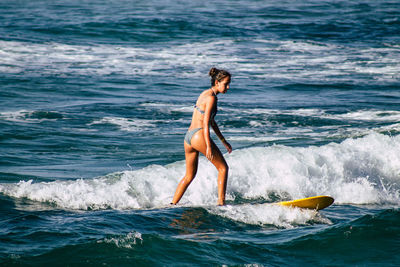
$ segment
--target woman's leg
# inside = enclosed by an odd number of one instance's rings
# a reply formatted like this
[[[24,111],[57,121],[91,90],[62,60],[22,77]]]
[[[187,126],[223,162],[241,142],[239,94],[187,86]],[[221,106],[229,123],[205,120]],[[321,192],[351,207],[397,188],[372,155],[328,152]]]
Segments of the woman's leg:
[[[172,204],[177,204],[194,178],[197,172],[198,162],[198,155],[199,153],[188,144],[184,142],[185,155],[186,163],[186,173],[182,180],[179,183],[172,201]]]
[[[227,182],[228,172],[229,168],[221,152],[214,142],[210,139],[213,153],[213,157],[212,161],[211,161],[218,171],[218,205],[224,205],[225,203],[226,188]],[[206,147],[203,130],[201,130],[193,136],[191,142],[194,149],[200,152],[204,155],[206,155]]]

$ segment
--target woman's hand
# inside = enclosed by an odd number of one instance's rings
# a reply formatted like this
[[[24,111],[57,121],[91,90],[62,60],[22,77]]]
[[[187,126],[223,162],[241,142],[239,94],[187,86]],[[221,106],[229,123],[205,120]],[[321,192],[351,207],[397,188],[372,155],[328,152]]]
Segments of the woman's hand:
[[[229,154],[230,153],[232,152],[232,148],[230,144],[226,141],[223,143]]]
[[[212,149],[211,146],[208,146],[206,149],[206,156],[208,160],[212,161],[213,157]]]

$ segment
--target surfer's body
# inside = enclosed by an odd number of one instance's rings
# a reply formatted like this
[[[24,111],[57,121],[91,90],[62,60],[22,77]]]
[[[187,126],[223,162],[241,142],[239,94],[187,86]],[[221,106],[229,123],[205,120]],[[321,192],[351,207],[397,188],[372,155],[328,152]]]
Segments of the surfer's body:
[[[212,87],[202,92],[197,100],[192,117],[192,121],[184,140],[184,144],[186,164],[186,174],[179,183],[172,201],[172,205],[178,203],[189,185],[195,177],[197,171],[199,152],[205,155],[211,161],[218,171],[218,205],[225,205],[225,200],[226,188],[228,172],[228,166],[220,150],[210,137],[210,125],[229,153],[233,150],[230,145],[225,139],[220,131],[218,126],[214,119],[217,112],[217,94],[228,92],[231,75],[226,71],[213,68],[210,71]]]

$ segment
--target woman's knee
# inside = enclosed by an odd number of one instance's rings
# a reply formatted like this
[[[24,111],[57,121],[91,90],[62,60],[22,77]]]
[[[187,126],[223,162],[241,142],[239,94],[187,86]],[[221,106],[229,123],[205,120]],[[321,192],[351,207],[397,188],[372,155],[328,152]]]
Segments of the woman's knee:
[[[198,170],[189,170],[191,171],[187,171],[184,178],[185,180],[189,180],[189,181],[193,180],[196,175],[197,171]]]
[[[227,162],[225,162],[222,164],[217,168],[218,172],[222,173],[227,174],[229,170],[229,166],[225,163]]]

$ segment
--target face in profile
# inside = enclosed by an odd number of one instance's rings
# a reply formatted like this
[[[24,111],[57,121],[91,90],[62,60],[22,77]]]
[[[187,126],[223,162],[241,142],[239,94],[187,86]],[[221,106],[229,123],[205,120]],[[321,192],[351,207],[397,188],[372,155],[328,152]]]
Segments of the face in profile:
[[[225,94],[229,89],[230,81],[230,77],[226,77],[224,78],[220,81],[216,81],[216,85],[217,89],[220,93],[224,93]]]

